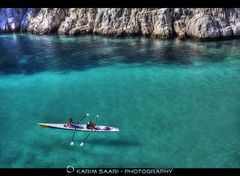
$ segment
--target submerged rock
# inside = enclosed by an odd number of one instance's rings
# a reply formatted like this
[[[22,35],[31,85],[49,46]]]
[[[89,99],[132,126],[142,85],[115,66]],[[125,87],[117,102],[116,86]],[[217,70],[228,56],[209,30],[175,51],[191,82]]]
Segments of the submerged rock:
[[[209,39],[215,39],[227,37],[235,37],[240,36],[240,8],[71,8],[67,9],[61,8],[43,8],[39,9],[29,8],[2,8],[0,11],[0,31],[5,32],[27,31],[36,34],[45,34],[54,32],[58,32],[58,34],[70,35],[89,34],[94,33],[103,35],[120,36],[138,35],[151,36],[164,39],[171,38],[176,36],[182,39],[188,38]]]

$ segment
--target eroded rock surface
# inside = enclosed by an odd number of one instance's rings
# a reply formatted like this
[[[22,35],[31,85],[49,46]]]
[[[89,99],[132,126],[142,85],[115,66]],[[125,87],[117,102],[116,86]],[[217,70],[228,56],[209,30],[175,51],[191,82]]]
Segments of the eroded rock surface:
[[[51,33],[57,30],[61,24],[64,19],[66,14],[66,10],[65,9],[57,8],[52,8],[54,9],[48,8],[41,8],[39,12],[36,15],[36,16],[29,21],[29,25],[27,29],[28,32],[31,32],[35,34],[44,34]]]
[[[138,35],[151,36],[165,39],[175,37],[184,38],[215,39],[227,37],[236,37],[240,36],[240,8],[71,8],[67,9],[59,8],[43,8],[39,9],[31,8],[0,8],[0,32],[10,32],[25,31],[37,34],[45,34],[55,32],[62,35],[77,35],[94,33],[103,35],[120,36]]]
[[[0,11],[0,31],[3,32],[14,32],[19,31],[23,17],[26,12],[27,9],[23,8],[1,8]]]

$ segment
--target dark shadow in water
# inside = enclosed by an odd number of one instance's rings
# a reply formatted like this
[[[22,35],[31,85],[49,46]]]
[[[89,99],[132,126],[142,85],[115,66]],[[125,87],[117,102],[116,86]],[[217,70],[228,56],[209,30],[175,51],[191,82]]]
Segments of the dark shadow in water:
[[[119,146],[132,147],[139,146],[142,144],[138,143],[140,142],[127,140],[111,139],[88,139],[90,140],[86,141],[86,144],[91,144],[105,146]]]
[[[230,41],[203,42],[168,40],[155,40],[148,38],[139,37],[117,38],[97,36],[65,37],[61,37],[53,35],[42,36],[24,35],[15,35],[9,34],[8,37],[0,37],[0,74],[32,74],[45,71],[58,71],[64,73],[71,71],[79,71],[99,67],[103,67],[117,63],[134,64],[139,63],[145,65],[171,64],[178,65],[190,65],[194,63],[196,59],[200,59],[204,63],[223,61],[228,55],[230,53],[235,52],[240,58],[240,54],[237,49],[239,47],[239,43],[234,40]]]

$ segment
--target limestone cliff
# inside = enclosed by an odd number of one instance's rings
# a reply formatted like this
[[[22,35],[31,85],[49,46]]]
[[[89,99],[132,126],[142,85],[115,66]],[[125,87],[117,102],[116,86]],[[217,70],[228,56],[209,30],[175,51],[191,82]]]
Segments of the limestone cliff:
[[[29,8],[0,8],[0,32],[12,32],[25,31],[37,34],[44,34],[56,32],[59,34],[69,35],[90,34],[94,33],[98,34],[116,36],[142,35],[147,36],[151,36],[159,38],[170,38],[174,37],[185,38],[212,39],[231,37],[236,37],[240,36],[240,8],[72,8],[68,9],[54,8],[43,8],[39,9]]]

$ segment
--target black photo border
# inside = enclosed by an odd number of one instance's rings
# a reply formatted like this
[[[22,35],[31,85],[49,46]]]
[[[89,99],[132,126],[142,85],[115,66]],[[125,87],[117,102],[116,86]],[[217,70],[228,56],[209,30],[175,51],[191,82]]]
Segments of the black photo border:
[[[2,0],[0,3],[0,8],[72,8],[83,7],[114,8],[155,8],[159,7],[164,8],[166,7],[171,8],[183,7],[194,8],[236,8],[240,7],[240,1],[236,0]],[[54,175],[63,176],[61,175],[67,176],[80,175],[82,174],[67,173],[66,168],[4,168],[0,168],[0,175],[7,176],[11,175],[22,176],[50,176]],[[173,172],[170,174],[160,174],[162,175],[177,176],[175,175],[190,176],[194,176],[199,175],[203,176],[207,175],[226,176],[240,176],[240,168],[173,168]],[[120,173],[120,175],[136,175],[134,174],[126,174]],[[125,168],[114,168],[117,169],[122,170]],[[97,169],[107,169],[105,168],[94,168]],[[106,168],[109,169],[115,169],[113,168]],[[134,168],[137,169],[141,169],[141,168]],[[93,169],[92,167],[88,169]],[[143,170],[147,168],[142,168]]]

